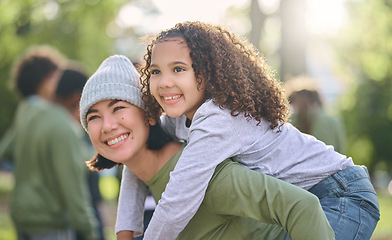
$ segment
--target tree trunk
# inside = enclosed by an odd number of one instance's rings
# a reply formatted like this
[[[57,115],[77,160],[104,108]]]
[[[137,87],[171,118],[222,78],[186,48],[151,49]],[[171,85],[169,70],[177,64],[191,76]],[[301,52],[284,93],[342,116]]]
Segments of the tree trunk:
[[[280,51],[281,59],[281,80],[284,81],[288,79],[306,73],[306,67],[305,55],[306,49],[306,37],[305,14],[305,0],[281,0],[280,6],[281,26],[281,47]]]
[[[258,49],[260,49],[260,44],[261,34],[264,24],[265,18],[266,20],[266,15],[261,12],[259,7],[258,0],[251,0],[251,24],[252,26],[250,36],[249,38],[251,43]]]

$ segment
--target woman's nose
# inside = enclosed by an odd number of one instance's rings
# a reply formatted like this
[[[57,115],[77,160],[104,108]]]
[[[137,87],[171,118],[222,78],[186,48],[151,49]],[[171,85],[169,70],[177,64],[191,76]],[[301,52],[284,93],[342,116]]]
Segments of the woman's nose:
[[[110,132],[115,129],[117,129],[118,125],[118,123],[116,119],[116,118],[109,116],[107,116],[103,118],[103,122],[102,129],[103,132]]]

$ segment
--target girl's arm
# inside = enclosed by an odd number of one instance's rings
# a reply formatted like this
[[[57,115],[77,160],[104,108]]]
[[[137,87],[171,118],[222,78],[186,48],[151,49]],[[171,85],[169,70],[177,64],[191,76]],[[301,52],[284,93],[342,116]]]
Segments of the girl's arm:
[[[178,141],[188,141],[189,133],[189,129],[186,125],[186,121],[187,119],[185,115],[183,115],[177,118],[173,118],[166,115],[162,115],[160,119],[161,121],[161,126],[163,130],[175,140]]]
[[[121,231],[133,231],[134,235],[131,236],[136,236],[140,235],[143,231],[143,223],[144,207],[145,201],[148,191],[147,186],[135,175],[124,165],[123,170],[119,196],[117,212],[117,217],[115,229],[116,234],[120,234]]]
[[[242,147],[236,134],[240,133],[232,126],[230,113],[223,112],[220,108],[214,105],[210,101],[210,104],[199,108],[194,116],[190,130],[188,145],[184,150],[174,170],[170,175],[170,180],[154,212],[154,214],[144,235],[144,240],[159,239],[175,239],[178,235],[185,227],[196,212],[202,201],[209,182],[216,166],[224,160],[229,157],[237,155]]]

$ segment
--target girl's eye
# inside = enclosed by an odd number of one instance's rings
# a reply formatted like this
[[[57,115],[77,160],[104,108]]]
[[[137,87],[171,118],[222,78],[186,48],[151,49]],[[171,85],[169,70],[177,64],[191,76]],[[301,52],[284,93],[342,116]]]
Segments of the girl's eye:
[[[151,74],[154,75],[158,74],[161,72],[158,70],[151,70]]]
[[[180,67],[175,67],[174,70],[174,72],[180,72],[184,71],[184,68]]]

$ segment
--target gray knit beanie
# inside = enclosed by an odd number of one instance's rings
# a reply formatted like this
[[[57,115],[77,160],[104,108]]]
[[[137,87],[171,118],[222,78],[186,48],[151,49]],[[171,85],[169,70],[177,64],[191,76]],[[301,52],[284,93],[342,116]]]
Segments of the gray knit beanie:
[[[114,99],[126,101],[140,108],[144,109],[144,107],[141,96],[142,96],[139,83],[139,74],[132,63],[127,57],[119,55],[113,55],[104,60],[97,70],[88,80],[83,90],[80,102],[80,119],[83,127],[87,132],[87,124],[86,115],[88,110],[95,104],[103,100],[107,100]]]

